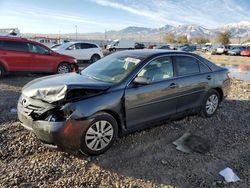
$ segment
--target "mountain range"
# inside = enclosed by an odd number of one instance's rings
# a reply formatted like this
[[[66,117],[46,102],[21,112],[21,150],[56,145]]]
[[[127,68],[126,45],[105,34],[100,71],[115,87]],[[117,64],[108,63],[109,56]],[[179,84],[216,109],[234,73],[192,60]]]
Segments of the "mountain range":
[[[145,35],[149,37],[151,36],[160,35],[168,33],[172,33],[176,36],[187,35],[188,38],[190,38],[198,36],[204,36],[209,38],[213,38],[214,37],[220,32],[229,31],[231,34],[231,38],[245,38],[250,37],[250,22],[244,21],[242,21],[242,22],[224,25],[224,26],[213,29],[209,29],[198,25],[193,24],[187,25],[181,25],[175,26],[167,25],[163,26],[165,27],[155,28],[137,27],[135,26],[128,27],[119,31],[109,31],[105,34],[112,36],[122,36],[124,37]]]
[[[219,32],[229,31],[231,34],[231,40],[237,42],[243,42],[250,38],[250,21],[241,21],[243,22],[228,24],[217,28],[211,29],[206,28],[199,25],[191,24],[174,26],[170,25],[166,25],[162,27],[158,28],[141,27],[133,26],[127,27],[121,30],[116,31],[114,30],[107,31],[104,33],[100,32],[90,33],[81,33],[80,30],[77,36],[79,40],[106,40],[111,39],[109,40],[119,39],[123,38],[130,39],[137,41],[162,42],[164,41],[163,37],[168,33],[172,33],[176,36],[186,35],[189,39],[198,36],[203,36],[208,38],[212,40],[217,36]],[[61,37],[64,38],[68,38],[75,39],[75,33],[70,33],[68,34],[62,34]],[[52,36],[56,37],[59,35],[53,34],[46,36]],[[31,34],[23,34],[26,35],[31,36]],[[40,34],[35,34],[38,35]]]

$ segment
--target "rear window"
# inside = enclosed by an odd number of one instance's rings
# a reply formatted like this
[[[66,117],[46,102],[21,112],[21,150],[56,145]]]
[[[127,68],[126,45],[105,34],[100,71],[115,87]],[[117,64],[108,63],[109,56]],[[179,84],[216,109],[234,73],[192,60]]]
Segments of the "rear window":
[[[82,48],[82,49],[95,48],[96,48],[98,47],[94,44],[87,43],[83,43],[81,44]]]
[[[11,41],[2,41],[2,44],[0,46],[1,49],[6,50],[17,51],[24,52],[28,52],[29,50],[27,43],[23,42]]]
[[[199,70],[199,66],[196,59],[191,57],[181,56],[177,57],[175,57],[175,61],[176,67],[177,75],[180,76],[188,75],[197,73],[201,72]]]

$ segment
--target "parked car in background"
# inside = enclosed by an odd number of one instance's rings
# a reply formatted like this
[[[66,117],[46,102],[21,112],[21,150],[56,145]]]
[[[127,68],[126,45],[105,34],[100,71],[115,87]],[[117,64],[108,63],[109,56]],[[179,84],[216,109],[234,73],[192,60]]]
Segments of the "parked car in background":
[[[244,56],[250,56],[250,46],[247,47],[239,53],[241,54],[239,55]]]
[[[220,54],[227,54],[230,49],[230,46],[228,45],[221,45],[223,46],[219,46],[216,50],[216,54],[222,55]]]
[[[76,42],[68,42],[61,45],[52,49],[55,51],[59,53],[68,55],[72,56],[78,60],[87,60],[91,62],[92,63],[102,58],[103,56],[102,50],[98,45],[93,43],[83,42],[78,41]]]
[[[134,49],[135,47],[135,42],[131,40],[121,39],[120,40],[116,40],[112,41],[109,45],[106,46],[106,50],[107,49],[110,51],[123,50],[130,49]]]
[[[196,49],[196,47],[192,45],[193,46],[187,45],[183,45],[185,46],[178,47],[177,50],[181,51],[190,52],[197,50]]]
[[[156,49],[157,47],[157,45],[149,44],[148,43],[147,49]]]
[[[168,45],[163,45],[157,48],[160,49],[171,50],[170,46]]]
[[[31,40],[33,40],[42,44],[50,48],[54,45],[57,44],[58,40],[59,39],[54,38],[42,37],[35,37]]]
[[[50,47],[51,49],[59,47],[59,46],[63,44],[55,44]]]
[[[209,117],[213,116],[224,98],[228,95],[230,83],[227,69],[220,67],[205,59],[195,54],[177,51],[156,50],[130,50],[114,53],[92,64],[80,72],[80,74],[72,73],[59,76],[54,76],[46,77],[35,80],[23,87],[21,96],[18,103],[18,117],[24,127],[35,134],[38,138],[48,146],[78,150],[89,155],[97,155],[102,153],[109,149],[117,137],[133,131],[158,124],[163,121],[182,117],[186,115],[196,113],[200,114],[204,117]]]
[[[228,55],[240,55],[240,52],[246,48],[244,47],[239,46],[237,47],[233,47],[229,50],[228,51]]]
[[[205,52],[210,51],[210,50],[212,47],[212,43],[207,43],[201,48],[203,52]]]
[[[133,48],[138,49],[144,49],[145,47],[145,45],[141,43],[135,43],[135,47]]]
[[[15,72],[38,72],[61,73],[66,73],[77,70],[77,60],[70,56],[60,54],[53,51],[47,47],[37,42],[29,40],[22,38],[4,37],[0,37],[0,76],[3,76],[5,74]]]

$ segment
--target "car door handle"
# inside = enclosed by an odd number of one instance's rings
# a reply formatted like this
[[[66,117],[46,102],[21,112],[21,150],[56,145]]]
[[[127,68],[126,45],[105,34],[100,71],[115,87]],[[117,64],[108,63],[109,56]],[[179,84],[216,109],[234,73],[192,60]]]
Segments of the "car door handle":
[[[211,80],[212,79],[211,75],[208,75],[207,78],[207,80]]]
[[[173,83],[172,82],[169,86],[169,88],[173,88],[172,89],[177,87],[177,84]]]

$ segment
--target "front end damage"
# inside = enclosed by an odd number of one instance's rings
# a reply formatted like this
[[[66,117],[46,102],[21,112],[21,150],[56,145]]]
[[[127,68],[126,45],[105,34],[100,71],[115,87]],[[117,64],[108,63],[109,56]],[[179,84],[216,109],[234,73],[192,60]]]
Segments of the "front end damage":
[[[37,137],[40,140],[48,146],[55,148],[60,148],[65,149],[76,150],[80,149],[81,145],[81,137],[83,133],[83,127],[88,125],[91,121],[87,116],[86,118],[75,104],[75,102],[91,97],[96,96],[104,91],[100,89],[83,89],[79,87],[69,89],[69,87],[65,85],[62,86],[56,86],[44,88],[34,89],[27,89],[23,90],[22,94],[18,102],[18,117],[24,127],[28,130],[34,133]]]

